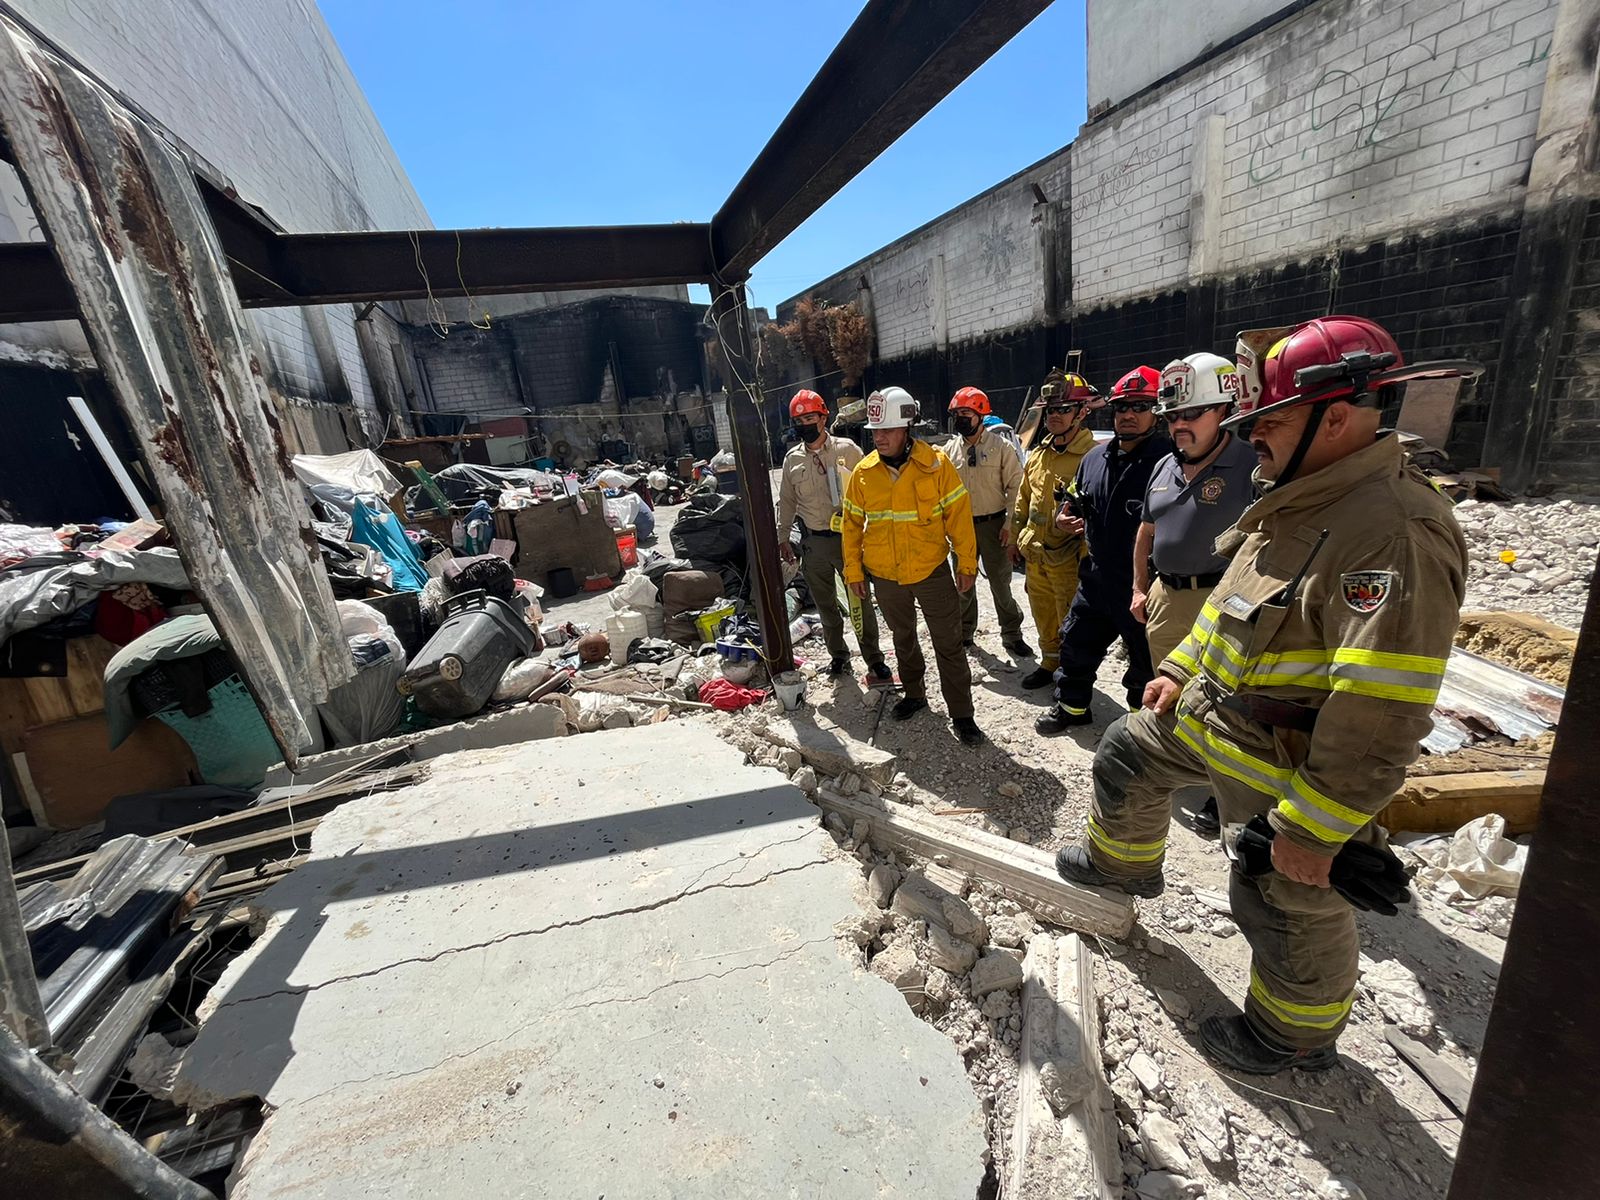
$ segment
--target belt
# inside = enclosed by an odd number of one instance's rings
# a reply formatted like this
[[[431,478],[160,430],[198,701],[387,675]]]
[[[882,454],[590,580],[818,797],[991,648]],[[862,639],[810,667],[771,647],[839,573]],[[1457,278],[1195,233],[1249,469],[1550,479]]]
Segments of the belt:
[[[1291,729],[1309,733],[1313,732],[1320,710],[1307,705],[1250,694],[1235,694],[1219,698],[1218,706],[1270,727]]]
[[[802,523],[803,537],[813,537],[836,538],[842,537],[840,533],[831,530],[821,529],[811,529]]]
[[[1156,571],[1157,578],[1168,587],[1178,590],[1184,590],[1215,587],[1225,573],[1220,571],[1199,575],[1177,575]]]
[[[975,524],[996,521],[1003,521],[1007,514],[1004,510],[997,512],[980,516],[974,516],[973,520]]]

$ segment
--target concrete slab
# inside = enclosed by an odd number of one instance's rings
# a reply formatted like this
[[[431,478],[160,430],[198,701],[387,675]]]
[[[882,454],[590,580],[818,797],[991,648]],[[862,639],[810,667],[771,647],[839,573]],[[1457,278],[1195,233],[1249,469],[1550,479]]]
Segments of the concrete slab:
[[[524,703],[515,707],[473,717],[429,730],[397,736],[302,757],[293,773],[281,761],[268,769],[262,787],[316,784],[343,769],[350,763],[402,747],[410,747],[413,760],[419,761],[450,753],[483,749],[565,735],[566,727],[561,711],[548,704]]]
[[[815,809],[774,771],[752,767],[707,729],[681,722],[441,757],[418,786],[347,803],[322,821],[309,862],[263,896],[269,929],[218,983],[175,1093],[194,1107],[233,1096],[259,1096],[275,1109],[238,1170],[233,1200],[318,1196],[973,1196],[982,1175],[983,1119],[952,1043],[913,1016],[893,986],[854,967],[836,948],[832,925],[857,911],[852,866],[827,860]]]

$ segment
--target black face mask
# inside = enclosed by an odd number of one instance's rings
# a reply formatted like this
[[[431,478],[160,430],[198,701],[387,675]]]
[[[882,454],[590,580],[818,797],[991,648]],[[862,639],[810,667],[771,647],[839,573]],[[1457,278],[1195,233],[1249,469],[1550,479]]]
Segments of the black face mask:
[[[963,436],[970,436],[978,431],[980,427],[980,422],[978,418],[968,415],[958,415],[952,419],[952,427],[955,432]]]
[[[792,424],[791,431],[799,441],[808,445],[820,439],[825,431],[821,427],[807,424]]]

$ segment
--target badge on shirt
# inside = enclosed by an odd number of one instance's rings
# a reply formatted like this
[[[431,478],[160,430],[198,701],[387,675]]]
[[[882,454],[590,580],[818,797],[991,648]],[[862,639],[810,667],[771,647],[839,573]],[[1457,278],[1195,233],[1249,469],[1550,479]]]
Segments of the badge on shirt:
[[[1214,475],[1205,480],[1198,491],[1198,497],[1202,502],[1214,504],[1221,498],[1225,489],[1225,482],[1222,477]]]
[[[1368,570],[1341,574],[1341,587],[1344,600],[1352,610],[1363,615],[1372,613],[1382,606],[1394,589],[1396,578],[1394,573],[1388,571]]]

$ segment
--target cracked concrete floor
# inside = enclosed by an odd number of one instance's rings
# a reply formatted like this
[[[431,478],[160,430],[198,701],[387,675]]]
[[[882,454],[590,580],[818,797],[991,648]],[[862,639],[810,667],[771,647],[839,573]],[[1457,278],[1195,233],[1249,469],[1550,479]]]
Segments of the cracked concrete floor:
[[[982,1175],[982,1116],[951,1042],[914,1017],[891,985],[857,970],[835,949],[832,924],[857,912],[854,869],[826,858],[815,809],[775,771],[750,766],[700,721],[675,722],[442,757],[416,786],[347,803],[321,822],[308,862],[260,898],[268,929],[212,991],[176,1097],[198,1109],[231,1097],[260,1096],[273,1111],[239,1166],[230,1195],[238,1200],[320,1196],[803,1197],[972,1196]]]

